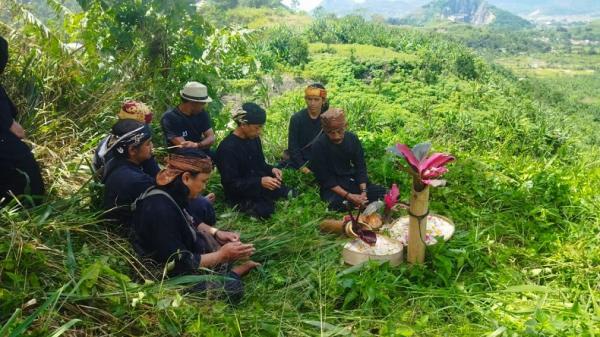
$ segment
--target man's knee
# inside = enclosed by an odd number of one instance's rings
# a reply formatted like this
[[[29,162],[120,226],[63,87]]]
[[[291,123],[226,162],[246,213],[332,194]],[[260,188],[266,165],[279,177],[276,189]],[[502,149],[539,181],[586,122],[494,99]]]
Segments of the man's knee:
[[[191,215],[198,221],[203,222],[207,224],[213,226],[216,222],[216,217],[213,205],[203,196],[198,196],[200,197],[195,198],[190,201],[189,210]]]
[[[263,219],[267,219],[271,217],[275,211],[275,205],[274,201],[262,201],[264,202],[257,203],[254,208],[254,212],[256,216]]]
[[[341,211],[346,210],[346,208],[344,204],[344,199],[339,196],[336,194],[332,194],[330,195],[322,197],[324,198],[322,199],[328,203],[328,207],[330,210],[337,211]]]

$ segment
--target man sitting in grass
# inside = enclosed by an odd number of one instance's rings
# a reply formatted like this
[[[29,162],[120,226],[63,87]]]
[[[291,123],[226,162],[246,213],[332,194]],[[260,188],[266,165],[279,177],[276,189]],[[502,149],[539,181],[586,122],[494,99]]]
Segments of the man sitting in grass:
[[[155,178],[143,170],[142,164],[151,158],[153,146],[151,138],[151,130],[148,125],[131,119],[126,119],[118,122],[112,127],[112,134],[107,145],[107,151],[111,160],[106,164],[102,181],[105,186],[104,201],[103,205],[107,212],[106,218],[114,221],[119,225],[129,226],[130,221],[130,214],[129,207],[133,201],[147,189],[155,184]]]
[[[329,208],[335,210],[345,210],[344,201],[348,201],[353,205],[359,207],[363,206],[370,202],[382,199],[386,191],[383,187],[369,183],[362,145],[357,136],[353,133],[346,130],[347,124],[344,111],[337,108],[331,108],[320,116],[324,133],[317,140],[313,146],[311,167],[320,186],[321,199],[329,203]]]
[[[220,230],[205,223],[187,212],[190,202],[199,199],[199,194],[204,190],[213,168],[212,161],[202,153],[194,149],[187,149],[180,152],[181,155],[172,154],[169,158],[166,168],[160,171],[156,179],[157,187],[146,192],[136,201],[133,219],[134,239],[142,255],[149,257],[163,266],[169,276],[201,273],[202,268],[212,269],[222,277],[211,281],[201,282],[192,287],[192,291],[217,291],[219,295],[225,294],[232,301],[239,300],[243,292],[242,277],[260,264],[247,259],[255,252],[253,245],[240,242],[239,234]],[[242,261],[239,265],[233,266],[237,261]]]
[[[119,120],[118,122],[124,120],[134,120],[143,123],[150,124],[152,120],[153,115],[149,107],[144,103],[133,100],[126,100],[122,105],[120,110],[117,116]],[[94,171],[95,177],[101,180],[104,175],[104,171],[108,162],[109,162],[113,159],[113,155],[111,151],[109,151],[109,144],[114,136],[115,135],[110,134],[101,140],[95,151],[92,163]],[[142,171],[152,177],[153,177],[161,170],[153,155],[148,159],[141,163]]]
[[[103,206],[107,211],[106,218],[114,222],[116,226],[124,235],[128,235],[131,219],[130,205],[145,191],[155,185],[155,179],[159,166],[155,163],[157,170],[153,173],[146,171],[144,165],[152,156],[153,145],[151,138],[151,129],[147,124],[131,119],[125,119],[116,123],[112,130],[107,146],[107,156],[112,159],[107,162],[102,181],[105,185],[105,189]],[[189,203],[189,212],[211,225],[216,222],[213,206],[209,200],[203,197],[197,197]]]
[[[221,176],[221,180],[227,201],[249,215],[261,218],[268,218],[275,212],[275,200],[287,197],[290,191],[282,182],[282,171],[266,163],[261,143],[260,134],[263,126],[266,121],[266,111],[255,103],[244,103],[240,111],[235,114],[233,118],[237,125],[236,129],[227,136],[219,145],[216,152],[216,162]]]
[[[305,90],[305,100],[307,107],[295,113],[290,120],[288,134],[288,147],[287,154],[289,158],[281,164],[284,167],[288,167],[298,169],[304,173],[310,173],[309,165],[312,157],[311,153],[312,146],[322,132],[320,115],[328,109],[327,92],[324,86],[318,83],[315,83],[308,86]]]
[[[38,201],[42,201],[45,189],[39,166],[35,159],[31,150],[24,141],[26,134],[25,129],[20,125],[16,119],[18,111],[16,106],[9,97],[1,83],[0,86],[0,207],[14,196],[18,197],[24,194],[35,196],[33,200],[35,205]],[[0,35],[0,74],[3,73],[9,58],[8,42]],[[26,204],[29,204],[24,197],[20,201]]]
[[[166,143],[170,148],[170,152],[176,153],[183,148],[189,148],[198,149],[207,155],[212,157],[214,155],[211,148],[215,140],[215,136],[213,131],[209,114],[205,111],[206,105],[213,100],[208,95],[208,91],[206,86],[200,83],[191,81],[187,83],[180,92],[181,102],[178,106],[166,111],[161,120],[161,126],[166,138]]]

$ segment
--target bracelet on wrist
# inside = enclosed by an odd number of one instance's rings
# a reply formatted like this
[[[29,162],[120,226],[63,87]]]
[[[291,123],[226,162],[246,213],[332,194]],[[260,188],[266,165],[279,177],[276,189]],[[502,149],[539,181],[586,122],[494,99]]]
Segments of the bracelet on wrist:
[[[347,198],[350,193],[348,190],[343,197],[343,199],[347,199]]]
[[[214,235],[215,237],[216,233],[220,230],[214,227],[210,227],[209,232],[213,237]]]

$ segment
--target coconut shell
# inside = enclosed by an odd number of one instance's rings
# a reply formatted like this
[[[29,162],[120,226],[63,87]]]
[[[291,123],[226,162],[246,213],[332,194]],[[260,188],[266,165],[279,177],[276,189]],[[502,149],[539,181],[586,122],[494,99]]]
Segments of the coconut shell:
[[[378,213],[374,213],[366,217],[362,215],[359,218],[359,222],[363,223],[367,225],[372,229],[376,229],[380,228],[383,224],[382,218]]]

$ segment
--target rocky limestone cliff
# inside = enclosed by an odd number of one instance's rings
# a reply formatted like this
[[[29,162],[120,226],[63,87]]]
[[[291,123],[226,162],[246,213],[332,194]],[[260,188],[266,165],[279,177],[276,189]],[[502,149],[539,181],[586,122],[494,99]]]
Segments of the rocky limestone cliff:
[[[508,27],[521,28],[531,25],[527,21],[517,16],[493,6],[482,0],[436,0],[418,9],[412,14],[400,20],[401,24],[417,25],[421,26],[443,22],[453,22],[470,24],[475,26],[494,25]]]

